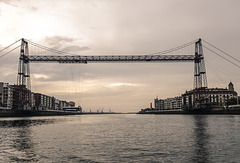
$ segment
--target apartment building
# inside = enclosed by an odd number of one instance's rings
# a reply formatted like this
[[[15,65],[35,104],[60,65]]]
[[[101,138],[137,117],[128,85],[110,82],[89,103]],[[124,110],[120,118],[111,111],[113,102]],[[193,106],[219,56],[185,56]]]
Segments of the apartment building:
[[[13,101],[13,97],[12,88],[8,83],[0,82],[0,107],[4,108],[5,109],[11,109],[12,107]]]

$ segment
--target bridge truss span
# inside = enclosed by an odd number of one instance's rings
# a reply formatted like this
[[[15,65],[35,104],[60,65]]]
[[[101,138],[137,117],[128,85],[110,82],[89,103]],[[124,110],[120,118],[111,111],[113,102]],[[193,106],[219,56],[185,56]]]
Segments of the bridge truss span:
[[[25,59],[30,62],[49,62],[68,63],[82,63],[101,62],[170,62],[177,61],[175,62],[190,61],[194,61],[195,59],[195,55],[137,55],[129,56],[131,55],[111,56],[64,56],[42,56],[32,55]]]
[[[28,40],[22,39],[20,53],[18,72],[18,83],[17,87],[19,88],[17,93],[19,100],[26,103],[19,103],[17,108],[27,108],[24,106],[30,107],[31,103],[31,98],[30,68],[29,62],[62,63],[77,63],[81,64],[94,63],[106,63],[117,62],[125,63],[136,62],[143,63],[166,62],[194,62],[194,84],[195,90],[199,91],[198,96],[194,97],[195,102],[200,101],[205,98],[205,90],[207,87],[207,80],[202,47],[202,43],[201,39],[195,42],[191,42],[168,50],[147,55],[98,55],[86,56],[80,55],[76,55],[69,53],[52,49],[46,47],[32,42]],[[195,45],[195,48],[188,53],[186,49]],[[34,52],[31,51],[32,48]]]

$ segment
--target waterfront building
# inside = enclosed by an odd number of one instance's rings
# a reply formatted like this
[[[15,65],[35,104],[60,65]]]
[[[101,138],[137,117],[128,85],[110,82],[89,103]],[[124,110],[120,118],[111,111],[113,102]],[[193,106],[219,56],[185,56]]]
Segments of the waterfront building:
[[[164,110],[170,110],[172,107],[171,103],[172,105],[172,98],[168,98],[164,100]]]
[[[60,101],[62,100],[57,99],[54,97],[49,96],[39,93],[34,93],[35,105],[35,110],[41,111],[54,110],[63,110],[63,108],[70,107],[75,107],[75,102],[71,101],[70,102],[64,101]]]
[[[75,102],[71,101],[70,102],[64,101],[59,101],[59,104],[60,110],[63,110],[63,108],[70,107],[75,107]]]
[[[71,107],[75,107],[75,102],[71,101],[70,100],[69,104]]]
[[[234,89],[234,86],[232,82],[230,82],[228,86],[228,88],[206,88],[204,91],[204,95],[206,99],[205,101],[208,103],[209,103],[220,106],[226,106],[228,101],[233,98],[238,98],[238,94],[237,93]],[[195,90],[186,91],[186,93],[182,95],[183,99],[183,103],[184,107],[189,107],[189,108],[193,107],[194,103],[194,99],[198,96],[198,92],[194,89]]]
[[[47,96],[46,97],[46,106],[47,110],[53,110],[53,97]]]
[[[60,99],[59,104],[59,108],[61,111],[64,107],[68,107],[66,105],[66,101],[61,101]]]
[[[11,86],[8,83],[0,82],[0,107],[6,109],[12,109],[13,99],[13,94]]]
[[[174,97],[172,101],[172,108],[175,109],[181,109],[182,107],[182,97],[180,96],[176,96],[178,97]]]
[[[51,110],[62,110],[60,106],[61,105],[62,105],[61,101],[52,96],[48,96],[40,93],[34,93],[35,103],[35,109],[38,110],[42,111]]]
[[[34,94],[35,93],[31,92],[31,108],[34,108],[35,106],[35,101]]]
[[[182,97],[181,96],[177,96],[179,97],[169,98],[165,99],[164,102],[164,110],[167,110],[180,109],[182,108]]]
[[[67,107],[63,107],[63,111],[67,111],[65,112],[70,111],[75,111],[82,112],[82,107],[81,106],[75,107],[76,106],[72,107],[74,106],[71,106]]]
[[[34,93],[35,105],[35,110],[39,111],[46,110],[45,108],[45,104],[44,95],[39,93]]]
[[[159,98],[154,99],[154,105],[156,110],[166,110],[181,109],[182,107],[182,97],[180,96],[176,96],[178,97],[163,99],[157,99]]]
[[[60,110],[60,101],[54,97],[54,98],[53,102],[54,100],[53,105],[54,110]]]
[[[0,83],[0,109],[4,109],[23,110],[34,110],[38,111],[57,110],[63,110],[64,107],[75,107],[75,102],[71,101],[70,102],[62,101],[59,100],[54,97],[48,96],[40,93],[36,93],[32,92],[28,89],[27,89],[25,85],[11,85],[7,83],[1,82]]]
[[[31,92],[28,88],[27,89],[25,85],[11,85],[12,92],[13,96],[12,97],[13,101],[12,104],[12,109],[15,110],[32,110],[32,98],[31,100],[32,96]]]
[[[163,110],[164,108],[164,100],[156,98],[155,100],[154,98],[154,106],[156,110]]]
[[[54,104],[53,106],[54,101],[54,97],[52,97],[39,93],[34,93],[35,105],[35,110],[42,111],[50,110],[54,110]]]

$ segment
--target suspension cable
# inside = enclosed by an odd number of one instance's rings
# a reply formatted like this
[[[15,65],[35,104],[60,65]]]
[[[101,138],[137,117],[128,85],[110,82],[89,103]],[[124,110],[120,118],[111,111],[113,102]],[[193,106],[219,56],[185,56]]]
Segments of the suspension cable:
[[[204,47],[218,56],[222,58],[231,63],[239,68],[240,68],[240,66],[236,64],[228,59],[219,54],[214,51],[203,45],[203,47]]]
[[[191,45],[195,43],[197,41],[195,40],[194,40],[190,42],[179,46],[168,50],[163,51],[150,54],[148,55],[159,55],[169,53],[177,50],[182,49]],[[55,53],[60,54],[75,55],[77,54],[74,54],[62,51],[57,50],[43,46],[39,44],[33,42],[29,40],[25,39],[27,41],[32,45],[42,49],[45,50]]]
[[[182,49],[189,46],[193,44],[195,44],[195,43],[197,40],[198,39],[194,40],[185,44],[179,46],[168,50],[163,51],[150,54],[151,55],[159,55],[168,53]]]
[[[240,79],[239,74],[236,73],[232,71],[230,71],[218,65],[205,61],[208,67],[211,67],[213,71],[214,70],[216,73],[220,72],[221,73],[225,73],[225,74],[233,76],[238,78],[239,79]]]
[[[75,54],[74,54],[62,51],[57,50],[43,46],[39,44],[33,42],[29,40],[25,39],[27,42],[28,40],[28,43],[34,46],[44,50],[59,54],[64,54],[73,55],[77,55]]]
[[[0,58],[1,58],[13,51],[20,47],[22,45],[20,45],[16,47],[10,51],[9,51],[6,53],[0,56]]]
[[[239,62],[240,62],[240,60],[239,60],[236,58],[232,56],[220,49],[215,46],[204,40],[203,39],[204,42],[213,47],[221,52],[225,54],[231,58]]]
[[[5,50],[15,44],[21,40],[20,38],[19,40],[18,40],[10,45],[6,47],[1,50],[0,51],[1,52]]]
[[[220,79],[222,83],[225,83],[224,79],[219,75],[218,71],[217,71],[213,68],[212,64],[211,64],[206,61],[205,60],[206,64],[206,65],[209,69],[210,67],[210,71],[211,69],[214,73],[214,75]]]

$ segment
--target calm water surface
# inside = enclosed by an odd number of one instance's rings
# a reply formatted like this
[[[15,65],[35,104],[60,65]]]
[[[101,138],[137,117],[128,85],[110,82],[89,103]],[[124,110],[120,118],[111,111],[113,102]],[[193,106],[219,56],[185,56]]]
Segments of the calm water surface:
[[[15,118],[0,118],[0,162],[240,162],[240,115],[140,115],[120,114],[118,115],[88,115],[49,117]]]

